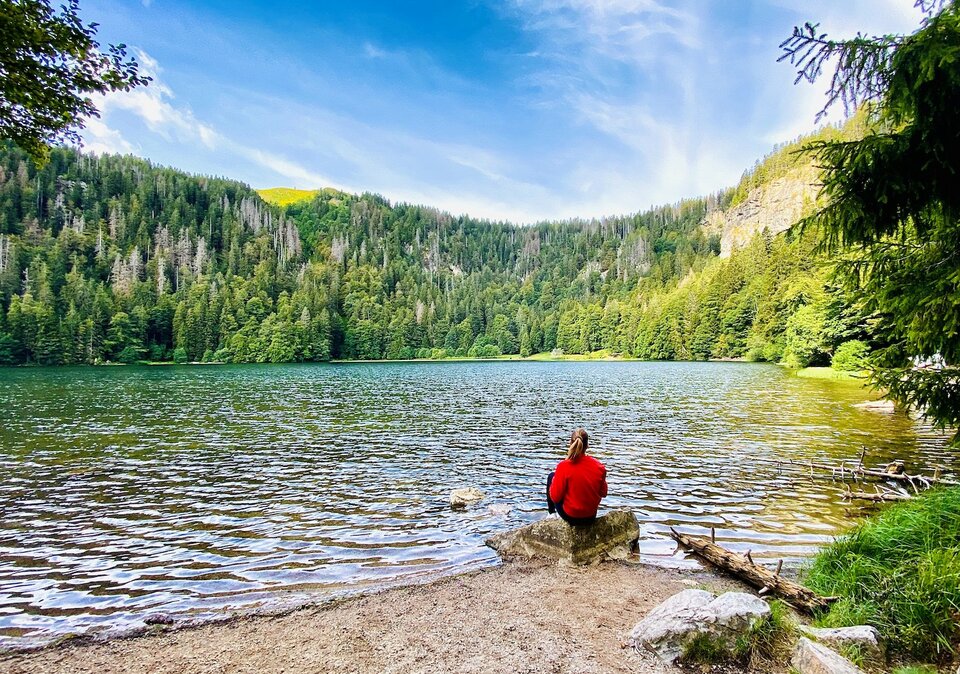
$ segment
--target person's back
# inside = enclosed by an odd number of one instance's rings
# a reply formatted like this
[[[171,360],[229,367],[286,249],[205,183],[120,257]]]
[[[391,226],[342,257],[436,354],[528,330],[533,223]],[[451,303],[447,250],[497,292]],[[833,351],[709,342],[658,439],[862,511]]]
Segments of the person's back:
[[[572,435],[567,458],[558,464],[555,471],[548,476],[547,487],[548,511],[556,512],[565,520],[572,523],[586,523],[594,520],[601,500],[607,495],[606,468],[601,462],[586,454],[588,440],[586,432],[582,429],[578,429]]]

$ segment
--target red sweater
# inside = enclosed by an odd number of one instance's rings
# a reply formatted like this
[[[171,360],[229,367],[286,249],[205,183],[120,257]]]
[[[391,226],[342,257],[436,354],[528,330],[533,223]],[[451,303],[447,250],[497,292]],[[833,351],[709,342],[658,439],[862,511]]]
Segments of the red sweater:
[[[571,517],[584,518],[595,517],[601,499],[607,495],[606,468],[601,462],[588,455],[584,455],[575,462],[563,460],[557,466],[550,490],[550,499],[555,503],[562,503],[563,511]]]

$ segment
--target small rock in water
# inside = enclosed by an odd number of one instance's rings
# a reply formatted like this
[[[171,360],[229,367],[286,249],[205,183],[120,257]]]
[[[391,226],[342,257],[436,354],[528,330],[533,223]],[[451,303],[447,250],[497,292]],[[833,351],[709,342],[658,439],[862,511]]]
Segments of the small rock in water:
[[[795,649],[790,665],[800,674],[865,674],[862,670],[847,659],[832,650],[805,637],[801,637]]]
[[[892,414],[896,412],[896,408],[893,401],[886,399],[882,399],[878,400],[868,401],[854,405],[857,408],[880,413]]]
[[[174,624],[175,620],[172,616],[165,614],[150,614],[144,618],[144,623],[148,625],[169,625]]]
[[[475,487],[454,489],[450,494],[450,506],[453,508],[464,508],[469,504],[477,502],[483,499],[485,493]]]
[[[498,516],[504,516],[508,514],[512,511],[512,506],[508,504],[491,504],[488,509],[490,514]]]
[[[674,595],[656,607],[633,628],[630,640],[635,649],[643,648],[653,652],[666,662],[675,663],[698,636],[706,635],[715,643],[726,648],[733,654],[738,638],[748,634],[753,627],[770,615],[770,608],[762,599],[750,594],[739,592],[728,592],[718,597],[712,593],[696,589],[688,589]]]

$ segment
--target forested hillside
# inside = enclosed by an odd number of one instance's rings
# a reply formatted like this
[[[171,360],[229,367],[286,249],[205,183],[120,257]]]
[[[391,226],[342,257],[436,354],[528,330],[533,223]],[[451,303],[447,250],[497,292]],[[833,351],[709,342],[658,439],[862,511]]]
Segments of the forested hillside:
[[[152,360],[251,362],[530,354],[541,352],[585,353],[600,350],[643,358],[747,357],[805,364],[828,358],[833,347],[860,330],[841,298],[827,291],[826,272],[813,252],[814,236],[794,237],[757,233],[747,246],[720,260],[720,234],[703,226],[709,216],[747,198],[749,192],[794,159],[783,150],[754,167],[737,189],[629,216],[520,226],[452,216],[426,207],[391,204],[376,195],[353,196],[327,189],[284,208],[266,203],[248,186],[227,180],[192,176],[130,157],[84,155],[68,149],[53,149],[50,163],[38,170],[25,154],[8,144],[0,146],[0,363],[66,364]]]

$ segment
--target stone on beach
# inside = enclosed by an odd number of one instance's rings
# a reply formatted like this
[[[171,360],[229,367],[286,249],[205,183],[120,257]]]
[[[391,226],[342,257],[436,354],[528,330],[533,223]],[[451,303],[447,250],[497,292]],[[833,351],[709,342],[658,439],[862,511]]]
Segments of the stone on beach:
[[[484,498],[484,492],[475,487],[454,489],[450,494],[449,500],[451,508],[463,508],[470,504],[478,502]]]
[[[862,670],[847,659],[823,645],[815,642],[805,637],[801,637],[798,642],[791,661],[791,666],[800,674],[865,674]]]
[[[559,518],[549,517],[517,529],[493,535],[486,540],[486,544],[496,550],[501,556],[542,557],[580,565],[593,563],[605,557],[621,558],[634,547],[639,538],[639,525],[635,515],[629,510],[615,510],[597,518],[594,523],[582,525],[571,525]]]
[[[814,640],[832,648],[855,647],[869,660],[876,663],[884,661],[884,649],[879,633],[874,627],[865,625],[839,628],[830,628],[800,627],[801,631],[807,636]]]
[[[738,638],[747,635],[756,625],[770,616],[771,612],[765,601],[753,595],[740,592],[728,592],[718,596],[704,590],[688,589],[674,595],[656,607],[633,628],[630,640],[635,649],[645,649],[656,654],[665,662],[674,663],[681,658],[687,648],[701,635],[708,637],[713,643],[733,653]]]

